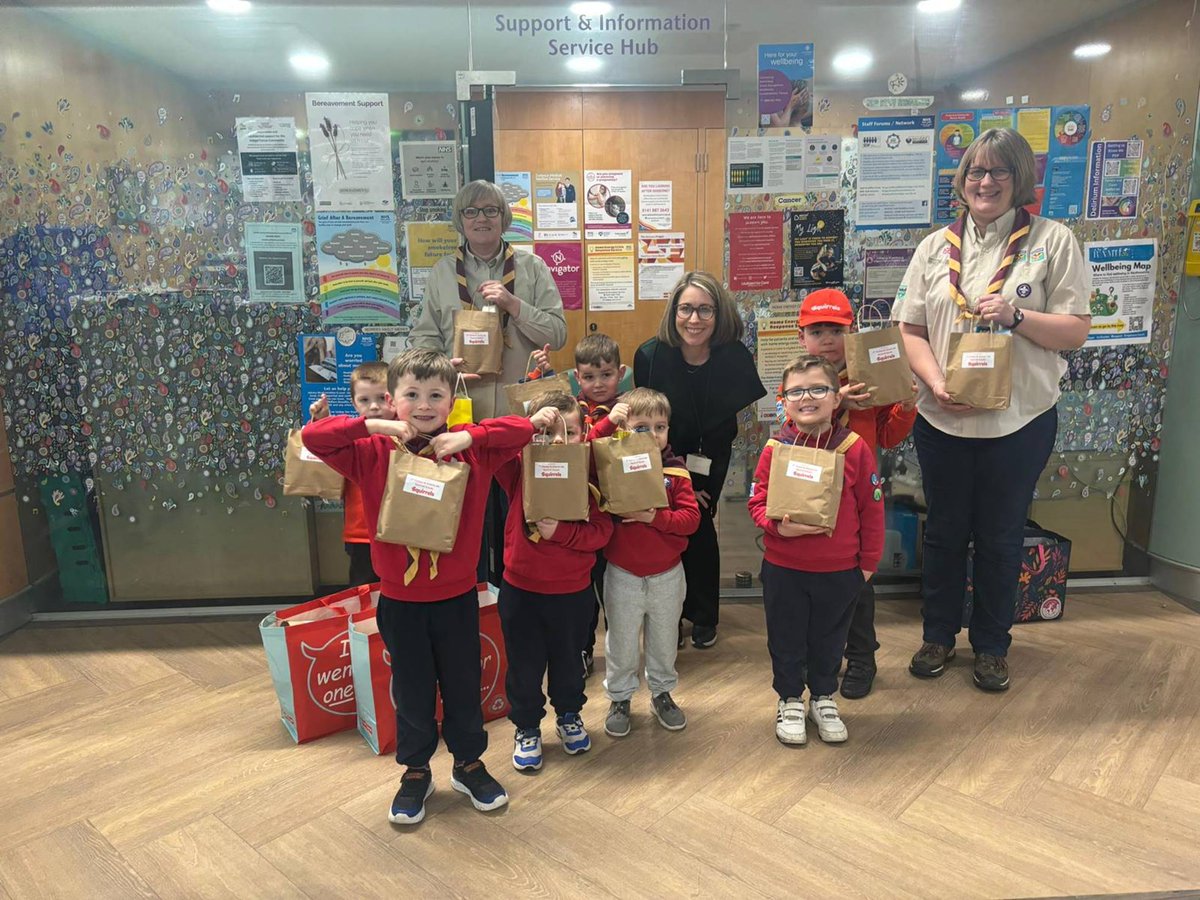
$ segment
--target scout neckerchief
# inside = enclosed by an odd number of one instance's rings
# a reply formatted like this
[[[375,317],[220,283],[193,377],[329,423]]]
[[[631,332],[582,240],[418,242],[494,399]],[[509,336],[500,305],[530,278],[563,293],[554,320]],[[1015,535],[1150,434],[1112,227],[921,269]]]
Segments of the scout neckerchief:
[[[598,403],[594,404],[581,397],[579,401],[584,414],[584,419],[583,424],[585,433],[587,432],[602,419],[611,413],[611,407]]]
[[[474,309],[474,304],[468,285],[465,267],[465,247],[460,246],[456,253],[456,276],[460,300],[463,309]],[[516,271],[515,252],[509,244],[505,241],[503,253],[503,267],[500,282],[503,287],[511,293],[515,284]],[[507,331],[507,327],[510,317],[509,313],[505,312],[502,316],[502,330],[505,346],[511,346]]]
[[[960,289],[962,242],[969,212],[964,212],[947,229],[946,238],[950,246],[948,265],[949,289],[950,296],[960,310],[957,321],[979,318],[979,314],[970,310],[967,299]],[[1002,288],[1023,241],[1030,231],[1031,217],[1027,209],[1017,208],[1001,265],[987,286],[986,293],[990,294],[997,293]]]

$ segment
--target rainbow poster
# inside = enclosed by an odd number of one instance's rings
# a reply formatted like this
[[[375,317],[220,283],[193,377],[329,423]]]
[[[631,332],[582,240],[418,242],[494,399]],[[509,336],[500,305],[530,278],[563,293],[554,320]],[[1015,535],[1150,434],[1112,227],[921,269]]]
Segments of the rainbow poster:
[[[400,300],[396,256],[395,213],[359,212],[333,213],[317,212],[316,217],[316,239],[318,254],[319,289],[323,320],[326,325],[361,324],[401,324]]]
[[[504,234],[504,239],[511,242],[531,242],[534,238],[533,210],[531,192],[531,172],[496,172],[496,182],[504,195],[512,214],[512,222],[509,228]]]

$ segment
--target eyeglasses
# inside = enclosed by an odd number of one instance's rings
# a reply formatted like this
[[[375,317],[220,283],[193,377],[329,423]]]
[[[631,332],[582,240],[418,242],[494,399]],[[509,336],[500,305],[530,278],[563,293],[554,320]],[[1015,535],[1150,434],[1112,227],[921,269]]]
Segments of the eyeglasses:
[[[463,208],[461,212],[462,216],[467,219],[475,219],[482,213],[486,218],[493,219],[498,217],[502,211],[500,207],[494,206],[487,206],[482,208],[472,207]]]
[[[798,387],[789,389],[783,392],[782,396],[788,401],[794,402],[802,400],[806,395],[815,400],[822,400],[833,390],[832,387],[821,385],[810,387]]]
[[[685,303],[677,306],[676,311],[677,318],[684,320],[690,319],[695,314],[703,321],[711,320],[715,316],[716,308],[712,305],[705,305],[695,306]]]
[[[1010,180],[1013,174],[1013,169],[1004,166],[988,168],[972,166],[966,170],[966,180],[974,182],[982,181],[985,176],[990,174],[993,180],[998,182],[1002,182]]]

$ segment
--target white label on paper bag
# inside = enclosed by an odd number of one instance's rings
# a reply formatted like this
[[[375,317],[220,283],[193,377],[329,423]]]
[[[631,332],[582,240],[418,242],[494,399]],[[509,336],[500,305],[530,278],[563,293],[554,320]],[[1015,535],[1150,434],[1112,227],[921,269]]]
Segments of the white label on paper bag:
[[[648,453],[643,453],[622,458],[623,472],[628,474],[650,470],[652,467],[650,457]]]
[[[406,478],[403,488],[405,492],[441,502],[445,485],[441,482],[409,474]]]
[[[307,462],[324,462],[314,454],[305,446],[301,445],[299,456],[302,461]]]
[[[490,343],[489,338],[489,333],[485,331],[464,331],[462,337],[464,345],[471,346],[487,345]]]
[[[898,343],[892,343],[878,347],[869,349],[868,353],[870,364],[876,364],[896,360],[900,358],[900,353]]]
[[[991,369],[995,368],[995,355],[994,351],[975,351],[962,353],[962,368],[967,369],[980,369],[982,368]]]
[[[798,461],[789,461],[786,471],[786,476],[812,482],[819,482],[823,471],[823,467]]]
[[[534,477],[540,479],[564,479],[568,478],[568,474],[569,464],[565,462],[534,462]]]

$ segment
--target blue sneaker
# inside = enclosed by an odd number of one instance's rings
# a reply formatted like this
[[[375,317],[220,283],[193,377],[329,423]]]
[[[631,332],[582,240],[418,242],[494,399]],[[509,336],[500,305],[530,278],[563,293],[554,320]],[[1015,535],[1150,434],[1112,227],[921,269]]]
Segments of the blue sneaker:
[[[464,764],[455,763],[452,770],[451,783],[452,788],[469,796],[474,807],[481,811],[490,811],[506,805],[508,801],[508,796],[504,789],[488,772],[482,760],[477,760]]]
[[[543,757],[540,731],[536,729],[517,729],[515,734],[513,755],[512,760],[514,768],[519,771],[535,771],[541,769],[543,762]]]
[[[588,751],[591,747],[590,738],[578,713],[569,713],[557,718],[556,729],[564,750],[567,754],[572,755]]]
[[[423,820],[425,813],[425,801],[435,791],[430,768],[408,767],[402,777],[401,785],[392,802],[388,818],[391,823],[403,825],[415,825]]]

